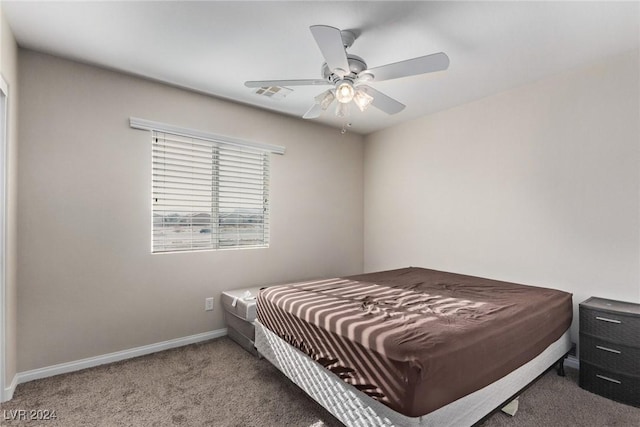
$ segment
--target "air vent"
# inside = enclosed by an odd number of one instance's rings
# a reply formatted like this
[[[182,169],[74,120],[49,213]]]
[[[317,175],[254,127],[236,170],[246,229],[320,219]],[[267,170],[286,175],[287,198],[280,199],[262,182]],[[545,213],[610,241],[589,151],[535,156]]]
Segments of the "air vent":
[[[255,93],[258,95],[268,97],[274,99],[283,99],[293,90],[288,88],[279,86],[271,86],[269,87],[261,87],[257,89]]]

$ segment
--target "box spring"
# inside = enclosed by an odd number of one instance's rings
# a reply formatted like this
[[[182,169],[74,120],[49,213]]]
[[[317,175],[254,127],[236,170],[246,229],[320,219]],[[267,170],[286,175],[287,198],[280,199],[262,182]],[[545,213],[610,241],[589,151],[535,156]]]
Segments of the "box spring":
[[[256,320],[256,348],[259,354],[263,356],[321,405],[347,426],[450,427],[471,426],[512,398],[571,350],[570,334],[568,330],[538,356],[504,377],[489,385],[430,413],[419,417],[408,417],[391,409],[348,384],[300,351],[285,342]]]

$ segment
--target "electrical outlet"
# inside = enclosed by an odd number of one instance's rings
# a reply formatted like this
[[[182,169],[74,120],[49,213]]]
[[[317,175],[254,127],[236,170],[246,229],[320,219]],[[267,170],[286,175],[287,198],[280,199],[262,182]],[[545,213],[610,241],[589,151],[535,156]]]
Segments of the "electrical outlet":
[[[213,297],[209,297],[205,299],[205,310],[208,311],[212,311],[214,308],[214,299]]]

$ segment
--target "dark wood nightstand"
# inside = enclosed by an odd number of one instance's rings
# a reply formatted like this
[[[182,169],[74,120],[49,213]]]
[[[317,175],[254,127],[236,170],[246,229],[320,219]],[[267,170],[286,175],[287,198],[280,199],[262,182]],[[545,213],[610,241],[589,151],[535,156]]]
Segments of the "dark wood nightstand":
[[[580,371],[579,382],[581,387],[589,391],[620,402],[640,407],[640,304],[629,303],[594,297],[579,304],[580,332],[579,352],[580,360]]]

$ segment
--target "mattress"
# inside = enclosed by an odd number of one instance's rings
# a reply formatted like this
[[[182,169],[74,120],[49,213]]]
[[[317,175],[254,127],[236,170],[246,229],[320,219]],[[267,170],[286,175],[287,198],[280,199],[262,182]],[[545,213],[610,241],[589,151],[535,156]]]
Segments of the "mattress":
[[[271,287],[259,292],[257,303],[259,321],[276,335],[305,354],[348,384],[404,416],[415,417],[425,415],[492,383],[533,359],[554,342],[570,327],[572,316],[571,293],[419,268],[401,269],[340,278],[302,282]]]

